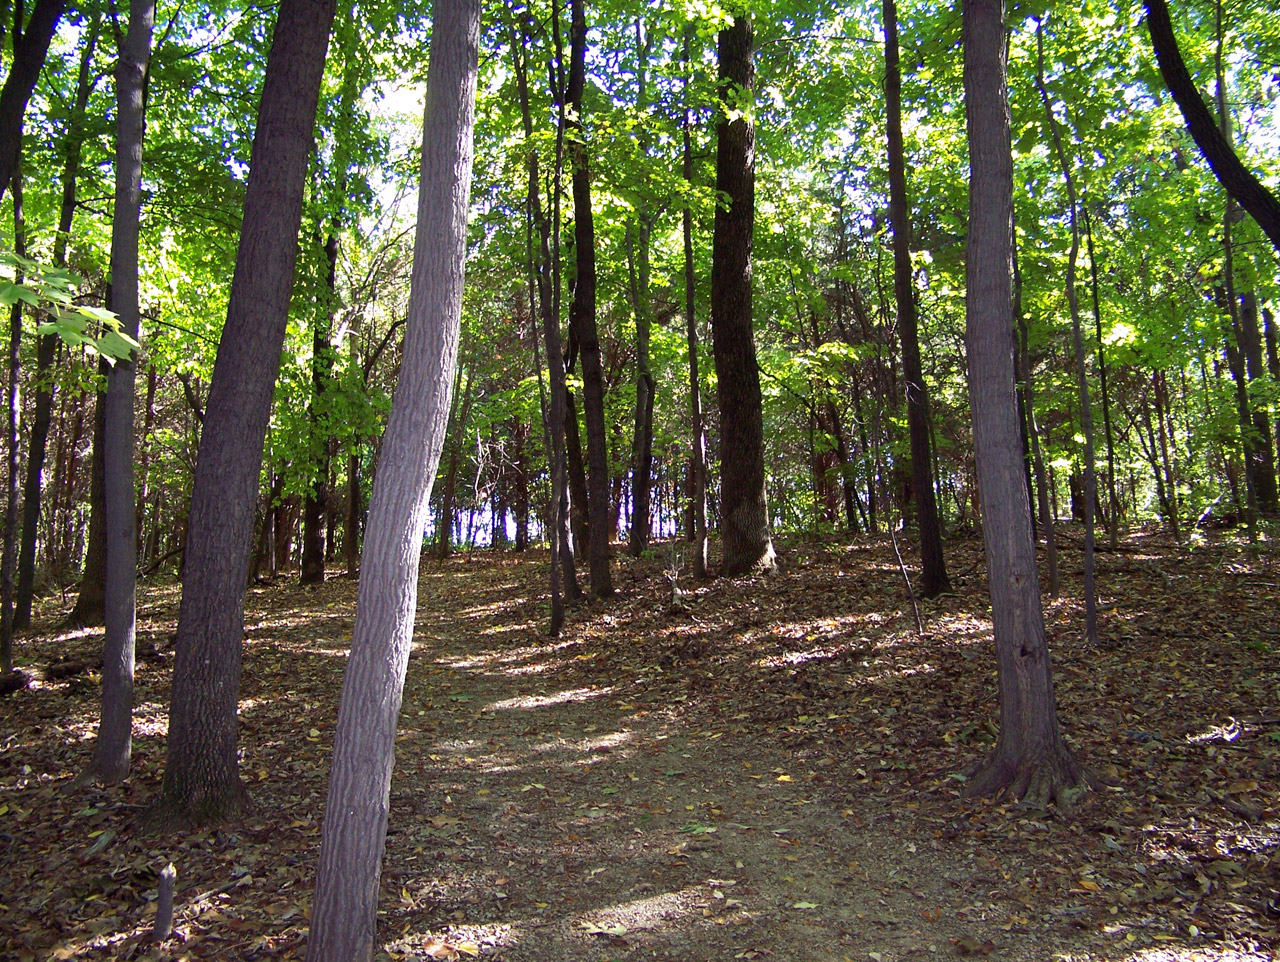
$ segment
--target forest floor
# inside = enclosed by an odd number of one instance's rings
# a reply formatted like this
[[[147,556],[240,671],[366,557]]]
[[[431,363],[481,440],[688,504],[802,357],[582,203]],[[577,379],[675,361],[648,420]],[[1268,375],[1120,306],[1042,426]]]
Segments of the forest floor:
[[[1280,945],[1280,664],[1280,558],[1212,537],[1187,550],[1147,533],[1098,558],[1104,647],[1083,644],[1081,606],[1072,597],[1046,603],[1062,725],[1070,745],[1105,785],[1065,816],[963,797],[964,773],[992,744],[997,695],[979,540],[956,539],[947,546],[955,593],[920,606],[926,632],[920,637],[887,540],[787,542],[780,576],[696,584],[682,577],[683,609],[671,608],[670,544],[655,546],[651,560],[616,560],[617,597],[574,609],[560,639],[546,637],[545,554],[480,553],[425,563],[393,785],[380,914],[382,959],[490,959],[505,962],[779,960],[783,962],[876,962],[955,957],[1123,962],[1269,959]],[[93,672],[0,697],[0,959],[295,959],[303,954],[337,701],[354,610],[355,585],[342,577],[310,591],[290,581],[249,592],[241,712],[242,769],[256,807],[241,822],[193,834],[145,835],[134,820],[159,785],[172,652],[139,659],[133,778],[115,790],[68,789],[88,756],[100,687]],[[24,664],[94,657],[101,632],[58,633],[64,602],[50,599],[18,649]],[[141,592],[139,649],[153,653],[175,630],[178,588],[159,584]],[[179,870],[175,935],[163,944],[148,943],[159,869],[171,859]],[[1066,593],[1078,590],[1080,556],[1068,544]]]

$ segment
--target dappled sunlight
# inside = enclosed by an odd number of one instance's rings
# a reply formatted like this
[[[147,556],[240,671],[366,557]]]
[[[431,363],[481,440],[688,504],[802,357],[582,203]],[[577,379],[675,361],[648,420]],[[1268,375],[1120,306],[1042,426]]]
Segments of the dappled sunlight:
[[[583,688],[542,695],[532,695],[518,696],[489,703],[482,708],[482,712],[489,712],[507,710],[522,710],[540,708],[573,702],[583,702],[610,694],[616,690],[612,687],[605,688]]]

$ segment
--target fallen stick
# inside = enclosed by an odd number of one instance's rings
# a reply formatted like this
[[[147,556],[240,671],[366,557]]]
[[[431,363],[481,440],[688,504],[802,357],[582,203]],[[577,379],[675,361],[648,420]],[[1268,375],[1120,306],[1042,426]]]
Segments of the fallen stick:
[[[169,937],[172,932],[174,909],[174,895],[176,880],[176,869],[171,861],[159,874],[159,882],[157,902],[157,913],[155,923],[151,935],[151,940],[157,942],[163,941]]]

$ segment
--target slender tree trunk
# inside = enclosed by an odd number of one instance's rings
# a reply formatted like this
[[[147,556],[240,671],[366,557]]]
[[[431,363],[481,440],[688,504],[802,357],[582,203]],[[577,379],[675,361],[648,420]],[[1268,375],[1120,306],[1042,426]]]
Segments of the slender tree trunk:
[[[722,574],[729,576],[776,569],[765,490],[762,396],[752,329],[752,254],[754,211],[755,140],[752,108],[754,76],[752,19],[745,11],[737,10],[732,24],[718,32],[719,92],[728,109],[739,111],[733,118],[723,113],[717,123],[717,192],[727,203],[716,207],[711,288],[712,336],[720,413]]]
[[[569,526],[568,530],[572,532],[574,551],[579,552],[587,550],[590,543],[590,519],[588,511],[588,478],[582,449],[580,427],[574,392],[566,388],[565,401],[565,419],[566,473],[569,498],[567,504]],[[566,367],[566,377],[574,374],[572,359]]]
[[[191,503],[170,712],[166,769],[155,814],[206,822],[241,811],[247,794],[239,778],[236,746],[245,589],[263,446],[281,354],[292,288],[308,155],[313,147],[316,108],[335,0],[281,0],[258,113],[241,235],[226,322],[211,383]]]
[[[964,81],[970,161],[970,222],[967,261],[967,332],[969,380],[978,481],[983,501],[982,523],[996,647],[1000,700],[1000,731],[995,749],[976,768],[969,786],[974,795],[1003,793],[1041,807],[1052,800],[1067,808],[1085,777],[1068,750],[1059,730],[1027,501],[1023,493],[1023,471],[1014,383],[1011,273],[1012,169],[1008,102],[1005,81],[1005,21],[1003,0],[965,0],[963,8]]]
[[[337,266],[339,247],[337,237],[330,233],[325,244],[327,302],[317,310],[313,329],[312,346],[312,399],[308,418],[314,441],[319,441],[319,463],[314,467],[315,475],[303,507],[303,542],[301,564],[301,584],[321,584],[325,579],[325,528],[329,489],[328,480],[330,468],[328,419],[322,414],[322,396],[328,388],[332,373],[332,355],[330,337],[336,300]],[[319,438],[321,429],[325,429],[325,437]]]
[[[105,394],[96,394],[90,470],[90,508],[89,531],[83,571],[76,603],[66,620],[66,626],[78,628],[105,624],[107,551],[106,540],[104,458],[105,436]],[[99,378],[106,382],[108,370],[105,361],[99,361]]]
[[[922,370],[917,325],[917,312],[911,264],[911,235],[901,116],[901,82],[899,64],[897,13],[895,0],[883,0],[883,23],[885,34],[885,83],[890,204],[889,210],[893,236],[895,301],[907,400],[908,431],[910,440],[912,487],[915,498],[922,562],[922,596],[928,600],[950,590],[942,547],[941,528],[934,491],[930,450],[928,396]]]
[[[1095,253],[1092,222],[1087,204],[1082,206],[1088,257],[1090,264],[1092,305],[1097,346],[1097,360],[1100,384],[1107,464],[1107,482],[1109,501],[1107,518],[1110,550],[1115,551],[1118,546],[1120,504],[1117,492],[1115,474],[1115,451],[1108,384],[1108,373],[1101,316],[1097,259]]]
[[[104,408],[104,490],[106,546],[106,603],[101,716],[92,760],[84,775],[115,785],[126,778],[130,768],[136,613],[135,599],[137,559],[136,496],[134,485],[134,415],[136,356],[117,361],[108,374]],[[139,245],[145,92],[155,15],[155,0],[134,0],[115,72],[117,95],[117,124],[111,265],[113,305],[122,333],[136,340],[139,330]]]
[[[7,492],[3,550],[0,556],[0,675],[13,671],[14,601],[14,572],[19,526],[20,417],[21,413],[20,382],[22,318],[22,301],[18,300],[11,306],[8,351],[8,377],[6,389],[7,428],[6,432]],[[12,194],[15,254],[27,257],[22,182],[22,166],[19,158],[13,177]],[[22,281],[20,273],[15,279]]]
[[[374,956],[381,859],[385,844],[395,738],[417,602],[418,564],[430,490],[443,446],[459,338],[480,20],[479,0],[438,0],[434,9],[417,232],[404,359],[376,475],[352,645],[341,698],[307,954],[307,962],[366,962]]]
[[[695,306],[696,282],[693,239],[693,216],[691,204],[687,199],[682,210],[682,227],[684,262],[686,338],[689,374],[690,438],[690,484],[692,508],[693,574],[696,579],[705,579],[708,573],[707,532],[707,472],[705,435],[699,367],[699,336]],[[682,136],[682,172],[691,197],[694,175],[694,167],[691,141],[692,119],[689,101],[692,82],[691,46],[695,31],[691,24],[686,28],[683,41],[684,70]]]
[[[629,552],[634,557],[639,557],[647,546],[650,535],[650,492],[652,485],[652,463],[653,417],[656,383],[651,371],[650,352],[650,242],[651,226],[643,215],[638,222],[628,223],[626,234],[631,291],[637,333],[636,384],[632,454],[633,472],[633,521],[630,529]],[[633,236],[633,226],[639,234],[638,251]]]
[[[35,0],[30,17],[24,26],[22,19],[23,4],[13,4],[15,22],[12,27],[12,56],[8,75],[0,91],[0,198],[10,185],[19,163],[23,122],[28,102],[45,62],[48,49],[65,9],[65,0]]]
[[[590,171],[583,124],[587,29],[584,10],[585,0],[571,0],[570,61],[567,92],[569,112],[567,129],[572,169],[571,179],[574,208],[574,249],[577,265],[570,315],[571,339],[576,341],[581,356],[588,460],[590,473],[587,495],[589,526],[588,558],[591,587],[597,597],[604,598],[613,593],[610,569],[608,441],[605,424],[603,372],[596,314],[596,286],[595,233],[590,190]]]
[[[1095,458],[1095,442],[1089,381],[1086,366],[1086,356],[1076,283],[1080,241],[1077,198],[1074,179],[1050,101],[1044,76],[1043,20],[1037,22],[1037,82],[1049,132],[1066,188],[1071,238],[1065,285],[1072,325],[1072,335],[1084,441],[1084,515],[1083,588],[1085,607],[1085,638],[1092,645],[1098,644],[1097,607],[1095,583],[1095,550],[1094,517],[1097,494]]]

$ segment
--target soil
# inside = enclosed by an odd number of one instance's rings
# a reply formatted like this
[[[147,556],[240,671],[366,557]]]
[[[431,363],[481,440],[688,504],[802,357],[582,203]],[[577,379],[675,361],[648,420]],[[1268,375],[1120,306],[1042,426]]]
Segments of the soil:
[[[1076,600],[1046,601],[1063,728],[1074,752],[1104,786],[1067,813],[964,797],[965,774],[993,743],[996,690],[979,541],[958,539],[947,546],[955,593],[920,605],[926,633],[919,636],[891,547],[883,539],[785,544],[780,575],[671,585],[681,546],[661,543],[646,560],[616,559],[617,597],[573,609],[560,639],[546,637],[546,554],[482,553],[423,564],[418,624],[402,715],[380,913],[383,959],[478,958],[510,962],[778,960],[812,962],[976,956],[1012,960],[1260,960],[1274,957],[1280,884],[1280,684],[1273,617],[1280,597],[1274,563],[1227,541],[1181,550],[1146,534],[1099,558],[1105,647],[1086,648]],[[242,770],[255,806],[243,821],[188,834],[146,835],[136,819],[159,785],[178,593],[174,585],[153,585],[142,593],[133,778],[115,789],[69,788],[91,749],[98,694],[96,674],[41,681],[0,701],[0,959],[299,959],[303,956],[336,704],[354,610],[355,584],[341,577],[307,590],[290,581],[249,592],[241,712]],[[27,665],[94,654],[101,632],[56,632],[66,604],[51,599],[18,652]],[[150,943],[158,871],[170,860],[178,867],[176,929],[166,942]],[[1066,555],[1067,591],[1078,590],[1078,555]]]

